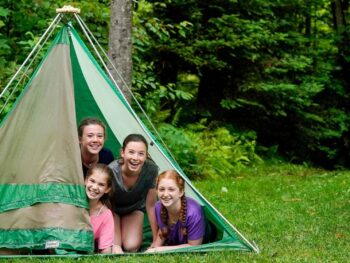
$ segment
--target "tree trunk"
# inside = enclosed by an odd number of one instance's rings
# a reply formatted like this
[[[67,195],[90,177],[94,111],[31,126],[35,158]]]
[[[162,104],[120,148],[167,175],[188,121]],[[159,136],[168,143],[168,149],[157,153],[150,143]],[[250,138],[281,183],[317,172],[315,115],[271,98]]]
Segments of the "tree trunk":
[[[340,0],[333,0],[332,3],[332,4],[333,22],[334,28],[339,32],[342,30],[345,25],[344,7],[344,1]]]
[[[339,36],[339,39],[337,44],[338,48],[338,62],[341,67],[341,77],[344,83],[344,85],[347,91],[350,92],[350,76],[349,72],[350,64],[347,58],[350,56],[350,50],[349,46],[350,44],[349,37],[349,33],[347,27],[347,23],[345,14],[349,6],[348,1],[340,0],[332,0],[331,9],[332,7],[333,20],[333,24],[334,28]],[[350,104],[348,106],[350,109]]]
[[[130,93],[127,88],[131,89],[132,71],[132,1],[128,0],[112,0],[111,3],[110,28],[109,35],[109,48],[108,54],[110,58],[117,70],[117,72],[109,65],[111,71],[114,79],[116,80],[117,84],[122,91],[128,101],[130,101]]]

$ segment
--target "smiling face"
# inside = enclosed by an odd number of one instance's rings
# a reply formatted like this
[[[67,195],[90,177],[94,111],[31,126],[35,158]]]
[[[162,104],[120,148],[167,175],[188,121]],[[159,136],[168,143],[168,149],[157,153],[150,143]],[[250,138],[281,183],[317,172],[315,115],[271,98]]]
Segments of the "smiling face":
[[[147,157],[147,150],[146,146],[143,142],[139,141],[130,141],[121,152],[121,156],[123,160],[123,165],[122,163],[123,171],[124,171],[129,174],[139,175],[141,172],[141,170],[145,161]]]
[[[158,183],[157,190],[157,194],[160,201],[167,209],[172,208],[176,209],[181,207],[181,198],[184,194],[183,190],[181,190],[174,179],[167,177],[169,178],[162,178]]]
[[[87,197],[88,195],[89,200],[99,200],[105,194],[109,193],[111,189],[111,188],[108,184],[108,175],[105,173],[98,170],[94,170],[90,175],[86,177],[85,182],[85,186]]]
[[[105,137],[105,132],[103,127],[97,124],[91,124],[84,127],[82,134],[79,140],[81,147],[81,151],[87,154],[94,155],[98,154],[101,150],[104,145]]]

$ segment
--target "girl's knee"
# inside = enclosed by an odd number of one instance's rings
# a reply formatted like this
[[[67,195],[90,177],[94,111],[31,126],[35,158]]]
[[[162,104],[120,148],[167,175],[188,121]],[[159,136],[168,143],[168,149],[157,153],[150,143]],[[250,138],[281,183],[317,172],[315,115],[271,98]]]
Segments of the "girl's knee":
[[[124,251],[131,252],[136,252],[140,249],[142,240],[138,241],[140,240],[126,240],[123,244]]]

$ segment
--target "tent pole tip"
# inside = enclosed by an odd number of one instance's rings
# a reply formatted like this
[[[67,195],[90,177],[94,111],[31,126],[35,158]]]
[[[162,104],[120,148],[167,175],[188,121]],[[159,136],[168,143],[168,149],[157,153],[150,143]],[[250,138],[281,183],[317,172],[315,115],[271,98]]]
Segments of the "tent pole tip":
[[[61,8],[57,8],[56,11],[56,13],[75,13],[79,14],[80,13],[80,9],[69,5],[65,5]]]

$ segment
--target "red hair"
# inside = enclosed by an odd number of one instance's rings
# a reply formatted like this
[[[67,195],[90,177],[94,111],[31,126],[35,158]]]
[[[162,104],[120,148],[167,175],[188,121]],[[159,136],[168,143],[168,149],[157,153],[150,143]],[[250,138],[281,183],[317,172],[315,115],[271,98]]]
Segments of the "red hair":
[[[187,213],[187,200],[185,196],[185,183],[184,181],[178,173],[174,170],[166,170],[159,175],[156,182],[156,187],[157,191],[158,189],[159,184],[162,179],[169,179],[174,180],[176,184],[180,191],[184,193],[181,198],[181,206],[180,211],[179,220],[181,223],[181,231],[184,236],[188,235],[187,234],[187,227],[186,229],[185,224]],[[161,219],[162,223],[166,226],[161,229],[160,238],[164,240],[165,239],[167,239],[169,232],[169,221],[168,223],[169,218],[167,209],[161,204]]]

